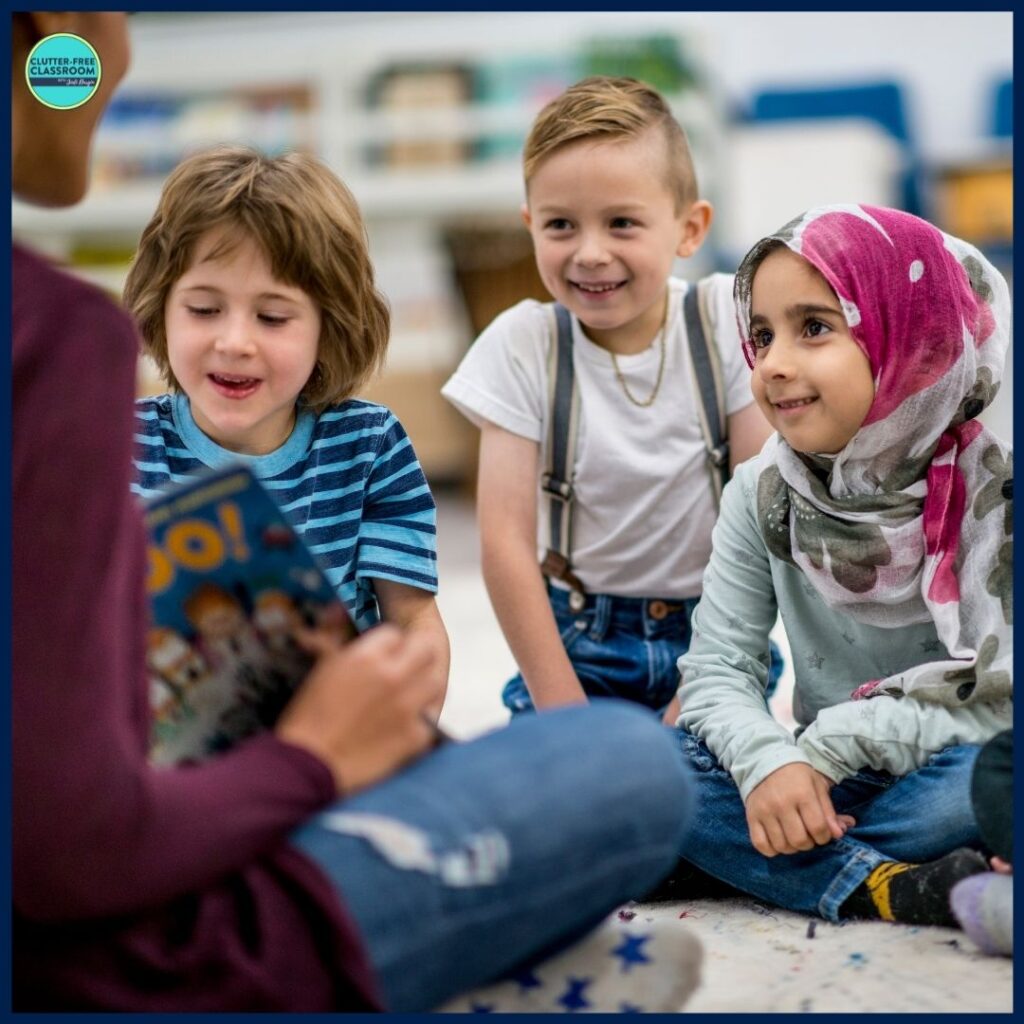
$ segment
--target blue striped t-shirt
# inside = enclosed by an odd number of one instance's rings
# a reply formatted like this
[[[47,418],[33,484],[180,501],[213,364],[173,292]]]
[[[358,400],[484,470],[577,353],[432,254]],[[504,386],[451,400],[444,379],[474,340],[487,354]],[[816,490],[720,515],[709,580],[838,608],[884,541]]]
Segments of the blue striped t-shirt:
[[[246,456],[220,447],[197,427],[191,414],[189,400],[183,393],[137,400],[133,492],[145,499],[204,470],[243,460],[276,498],[284,513],[318,559],[361,630],[380,620],[372,579],[388,579],[431,592],[437,592],[435,503],[410,441],[398,420],[386,407],[360,400],[349,400],[318,415],[300,409],[292,434],[280,448],[263,456]]]

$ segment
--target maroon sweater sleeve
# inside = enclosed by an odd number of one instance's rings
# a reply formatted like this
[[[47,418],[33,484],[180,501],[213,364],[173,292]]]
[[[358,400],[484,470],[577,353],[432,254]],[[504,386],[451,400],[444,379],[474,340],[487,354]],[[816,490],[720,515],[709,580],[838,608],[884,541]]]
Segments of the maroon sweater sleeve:
[[[13,260],[12,551],[13,902],[17,916],[34,927],[129,915],[136,931],[148,912],[160,919],[175,898],[202,899],[203,890],[255,887],[245,899],[257,907],[268,886],[275,919],[261,924],[277,934],[277,958],[290,941],[299,950],[311,944],[302,933],[309,906],[292,913],[286,890],[301,891],[300,903],[337,902],[312,866],[283,843],[291,829],[335,797],[331,773],[317,758],[266,733],[194,768],[153,769],[146,759],[149,708],[143,646],[147,604],[144,590],[145,544],[140,512],[129,490],[136,337],[129,320],[102,294],[16,247]],[[340,906],[313,910],[346,931]]]
[[[14,895],[19,911],[33,918],[92,916],[138,910],[213,881],[252,860],[335,795],[329,769],[311,756],[266,734],[203,766],[170,770],[152,769],[145,758],[148,704],[144,668],[144,535],[137,506],[129,491],[135,336],[128,320],[97,290],[62,279],[49,267],[46,274],[65,294],[45,295],[31,276],[15,279],[13,378],[13,593]]]

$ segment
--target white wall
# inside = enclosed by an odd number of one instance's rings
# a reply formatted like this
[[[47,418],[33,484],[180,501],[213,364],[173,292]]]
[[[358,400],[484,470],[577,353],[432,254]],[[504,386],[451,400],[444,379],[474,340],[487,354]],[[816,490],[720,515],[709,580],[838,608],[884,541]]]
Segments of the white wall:
[[[729,97],[741,99],[767,83],[822,83],[873,76],[894,78],[906,84],[911,127],[927,157],[940,158],[975,140],[988,127],[990,91],[995,80],[1012,75],[1012,12],[860,12],[832,13],[800,12],[792,13],[760,13],[744,17],[726,13],[701,16],[709,27],[714,26],[713,64]]]

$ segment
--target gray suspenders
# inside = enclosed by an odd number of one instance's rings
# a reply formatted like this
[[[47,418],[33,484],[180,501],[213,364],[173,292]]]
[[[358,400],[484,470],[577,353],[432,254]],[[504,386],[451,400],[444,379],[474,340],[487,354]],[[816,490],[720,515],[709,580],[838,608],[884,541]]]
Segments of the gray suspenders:
[[[573,477],[579,420],[579,392],[575,382],[571,314],[562,304],[550,304],[553,341],[549,353],[548,373],[549,393],[548,468],[541,476],[541,490],[548,496],[550,528],[548,549],[541,564],[541,571],[547,577],[563,581],[570,586],[569,604],[573,610],[581,610],[585,603],[584,587],[571,570]],[[683,306],[698,416],[707,451],[707,461],[717,505],[729,474],[729,448],[722,373],[717,346],[709,341],[710,334],[706,290],[699,284],[691,284],[684,295]]]
[[[584,604],[583,586],[571,570],[570,555],[572,544],[572,484],[579,419],[579,391],[575,384],[571,314],[562,304],[554,303],[549,306],[553,320],[553,341],[549,350],[548,373],[549,401],[548,468],[541,478],[541,490],[549,496],[550,537],[548,549],[541,564],[541,570],[544,575],[567,583],[570,588],[570,606],[578,612]]]
[[[720,504],[722,491],[729,478],[729,447],[723,377],[717,344],[711,343],[710,321],[707,308],[707,289],[699,282],[688,287],[683,300],[683,310],[687,332],[687,348],[691,364],[698,416],[707,451],[707,459],[716,505]]]

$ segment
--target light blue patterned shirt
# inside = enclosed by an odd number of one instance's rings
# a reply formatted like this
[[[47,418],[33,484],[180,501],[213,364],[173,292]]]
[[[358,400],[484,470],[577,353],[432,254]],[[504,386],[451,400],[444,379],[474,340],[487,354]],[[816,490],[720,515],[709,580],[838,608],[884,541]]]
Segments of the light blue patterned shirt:
[[[903,776],[949,745],[982,742],[1012,725],[1012,701],[952,707],[886,696],[851,702],[851,691],[869,680],[886,677],[921,663],[949,658],[932,620],[890,629],[864,624],[828,606],[799,569],[769,553],[758,524],[756,491],[759,456],[741,465],[724,491],[720,515],[713,533],[713,553],[703,579],[703,594],[693,617],[693,640],[687,653],[679,659],[681,714],[677,724],[701,738],[735,780],[743,798],[772,772],[791,762],[807,763],[837,783],[865,766]],[[798,727],[796,736],[769,715],[764,698],[767,677],[768,635],[780,613],[792,651],[795,680],[793,710]]]

